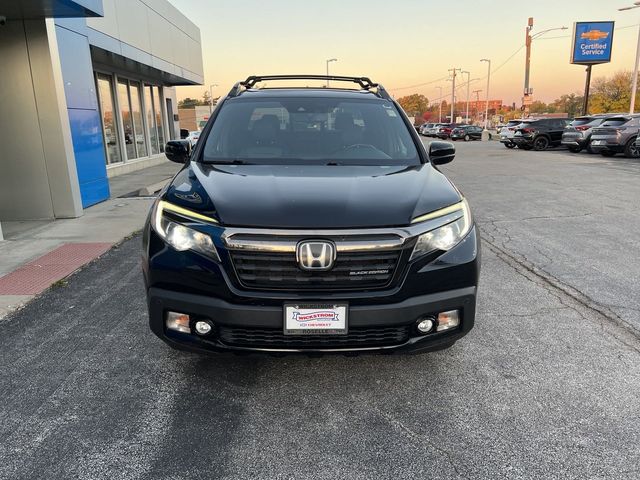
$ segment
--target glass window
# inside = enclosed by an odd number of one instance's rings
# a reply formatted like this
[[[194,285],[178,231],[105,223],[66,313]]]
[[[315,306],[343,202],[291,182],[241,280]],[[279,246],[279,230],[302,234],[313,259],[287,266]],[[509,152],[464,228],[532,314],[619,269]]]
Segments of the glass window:
[[[130,92],[132,115],[135,137],[135,141],[138,157],[142,157],[147,156],[147,150],[144,132],[142,108],[140,90],[140,84],[134,82],[130,82]]]
[[[151,150],[152,154],[156,154],[160,153],[158,139],[155,116],[154,111],[152,95],[152,87],[146,84],[144,88],[145,100],[145,106],[147,123],[148,129],[150,133],[150,138]]]
[[[117,126],[114,114],[115,110],[111,77],[97,74],[98,97],[102,121],[104,140],[107,158],[107,164],[112,164],[122,162],[122,160],[118,138]]]
[[[292,97],[277,99],[239,99],[225,102],[206,140],[203,161],[208,162],[245,160],[251,163],[289,163],[293,164],[334,162],[353,165],[415,165],[421,162],[410,134],[399,113],[391,102],[380,100],[348,100],[329,98]]]
[[[130,105],[128,91],[128,83],[124,80],[120,80],[118,83],[118,97],[124,133],[124,138],[126,150],[126,154],[128,159],[136,158],[135,140],[134,131]]]
[[[164,124],[162,114],[162,103],[160,97],[160,91],[159,87],[153,87],[153,99],[157,130],[160,152],[164,152],[164,138],[163,126]]]

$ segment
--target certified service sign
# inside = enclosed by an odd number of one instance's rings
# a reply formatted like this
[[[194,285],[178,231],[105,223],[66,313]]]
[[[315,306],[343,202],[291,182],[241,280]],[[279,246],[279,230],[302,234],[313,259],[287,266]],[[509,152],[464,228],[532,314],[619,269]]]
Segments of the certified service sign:
[[[575,22],[574,29],[571,63],[576,64],[594,64],[607,63],[611,61],[611,57],[614,27],[614,21],[603,21],[601,22]]]

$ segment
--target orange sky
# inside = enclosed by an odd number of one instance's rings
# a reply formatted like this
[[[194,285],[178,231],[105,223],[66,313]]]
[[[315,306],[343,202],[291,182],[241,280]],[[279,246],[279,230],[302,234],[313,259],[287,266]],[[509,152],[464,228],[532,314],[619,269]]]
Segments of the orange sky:
[[[486,64],[480,63],[480,58],[491,58],[492,64],[491,98],[501,98],[505,104],[520,103],[524,78],[524,49],[517,51],[523,45],[527,18],[533,15],[535,22],[533,33],[556,27],[567,26],[570,30],[549,32],[532,44],[531,82],[535,99],[550,101],[565,93],[582,92],[584,85],[584,67],[568,64],[573,21],[615,20],[616,24],[612,63],[593,67],[593,77],[608,75],[618,70],[632,70],[640,19],[640,9],[618,13],[617,8],[632,4],[632,0],[537,0],[529,2],[494,0],[458,0],[451,2],[436,0],[370,0],[366,2],[351,0],[324,0],[317,2],[302,0],[246,0],[242,2],[227,0],[170,0],[201,28],[206,87],[179,87],[178,98],[200,96],[212,82],[220,85],[214,88],[214,96],[226,94],[234,82],[252,74],[303,73],[324,74],[327,58],[339,58],[330,68],[333,74],[368,76],[381,83],[397,97],[412,93],[422,93],[432,100],[439,96],[437,86],[442,86],[446,96],[450,97],[451,83],[443,79],[454,66],[471,72],[471,78],[486,77]],[[481,98],[485,95],[486,80],[473,82],[471,90],[482,89]],[[460,100],[466,96],[466,87],[457,92]],[[419,87],[402,88],[432,82]]]

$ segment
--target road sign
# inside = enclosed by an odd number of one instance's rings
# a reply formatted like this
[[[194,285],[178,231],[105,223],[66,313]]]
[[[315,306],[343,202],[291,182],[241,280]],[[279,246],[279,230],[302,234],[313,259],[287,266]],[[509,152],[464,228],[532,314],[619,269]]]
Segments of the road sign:
[[[610,62],[613,42],[614,26],[615,22],[611,21],[601,21],[599,22],[575,22],[571,54],[571,64],[579,64],[590,65]]]

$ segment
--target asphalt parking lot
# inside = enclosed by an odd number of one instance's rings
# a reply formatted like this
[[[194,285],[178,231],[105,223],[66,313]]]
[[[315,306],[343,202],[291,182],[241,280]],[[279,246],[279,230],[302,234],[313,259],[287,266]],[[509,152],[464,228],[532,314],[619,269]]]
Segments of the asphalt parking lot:
[[[304,357],[205,357],[172,351],[149,332],[139,261],[140,237],[129,240],[0,323],[0,393],[0,479],[255,479],[576,478],[640,478],[640,263],[637,258],[640,247],[640,162],[556,151],[544,152],[509,151],[496,142],[458,143],[459,157],[443,169],[469,198],[483,236],[483,268],[475,330],[449,350],[420,356]]]

